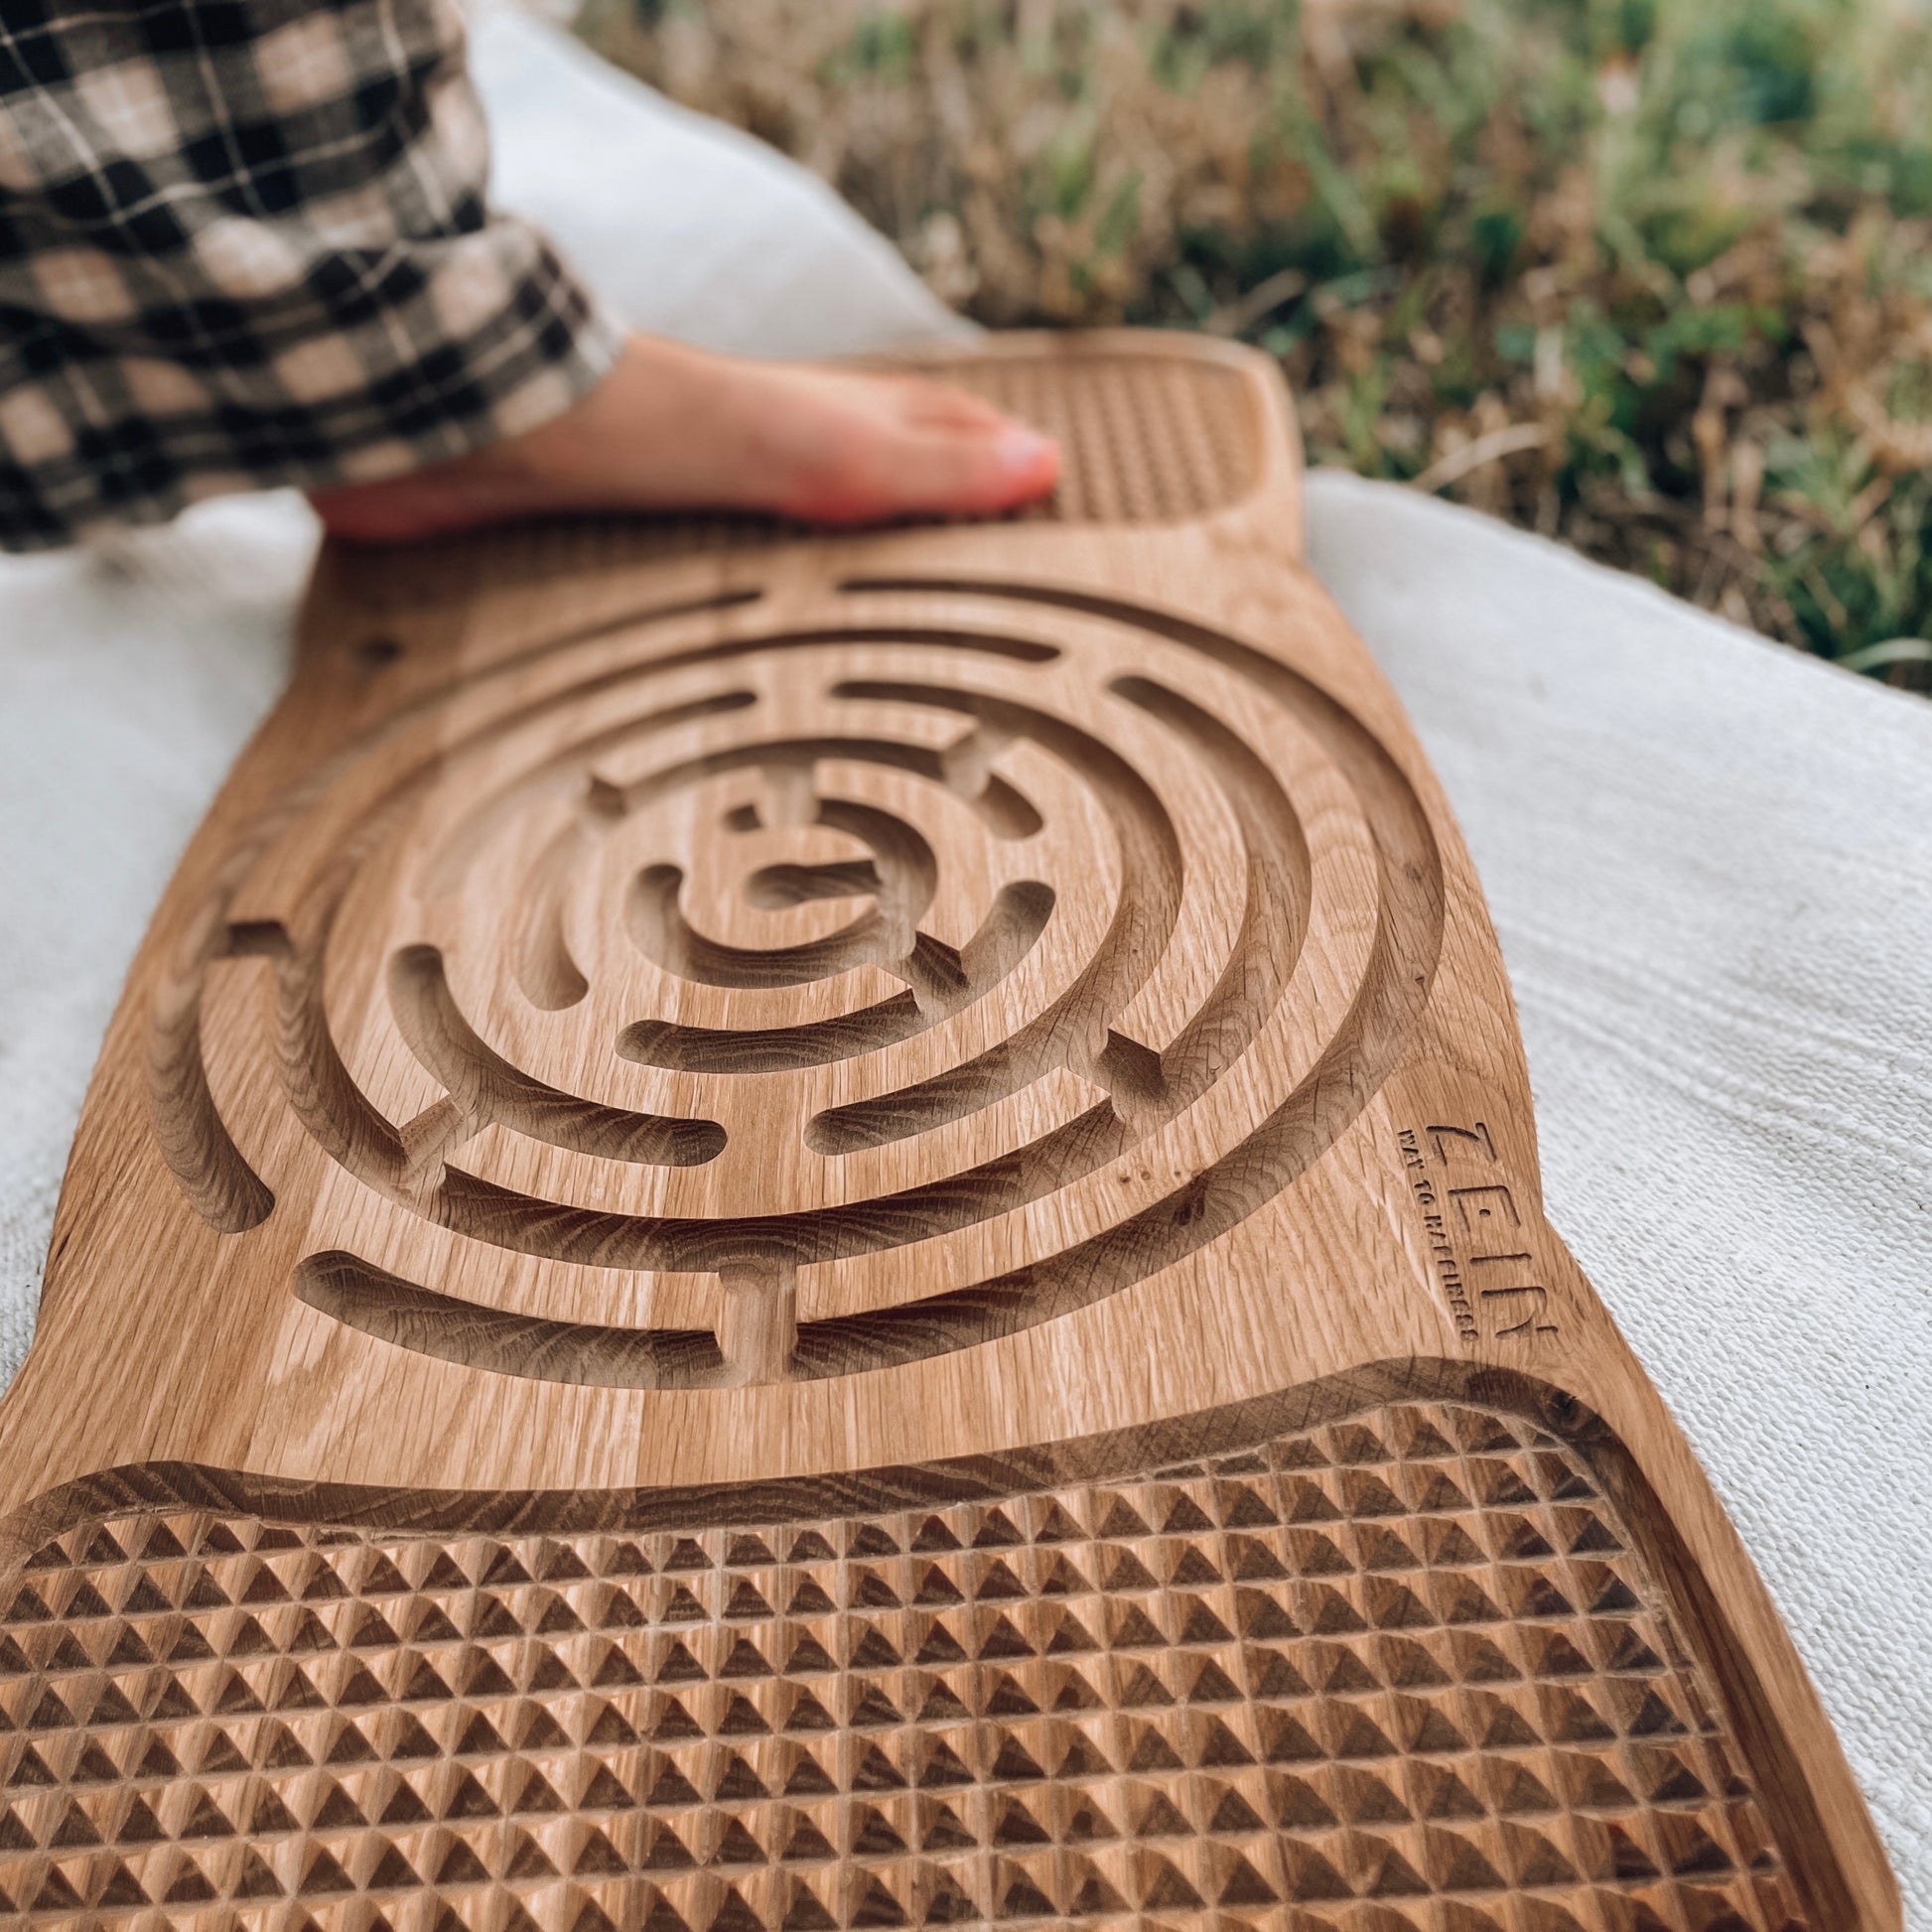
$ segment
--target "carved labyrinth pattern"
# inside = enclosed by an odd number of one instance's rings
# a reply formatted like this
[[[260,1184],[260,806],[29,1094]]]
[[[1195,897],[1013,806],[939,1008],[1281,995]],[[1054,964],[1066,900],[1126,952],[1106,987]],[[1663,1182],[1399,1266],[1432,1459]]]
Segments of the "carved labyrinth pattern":
[[[188,1196],[217,1228],[245,1233],[291,1192],[315,1239],[295,1286],[308,1305],[383,1340],[478,1367],[571,1382],[685,1387],[831,1375],[918,1359],[1064,1314],[1171,1266],[1253,1213],[1334,1141],[1393,1065],[1429,990],[1442,928],[1441,869],[1421,806],[1380,745],[1316,686],[1241,641],[1152,612],[1038,590],[884,583],[843,586],[787,626],[763,619],[756,591],[561,642],[408,703],[282,801],[228,859],[161,993],[151,1064],[157,1137]]]
[[[420,1536],[273,1525],[241,1514],[94,1515],[34,1556],[0,1624],[0,1911],[25,1924],[372,1928],[643,1927],[713,1932],[1027,1920],[1350,1932],[1784,1932],[1803,1922],[1733,1751],[1659,1590],[1579,1457],[1516,1416],[1470,1406],[1400,1404],[1175,1468],[870,1515],[568,1537]]]

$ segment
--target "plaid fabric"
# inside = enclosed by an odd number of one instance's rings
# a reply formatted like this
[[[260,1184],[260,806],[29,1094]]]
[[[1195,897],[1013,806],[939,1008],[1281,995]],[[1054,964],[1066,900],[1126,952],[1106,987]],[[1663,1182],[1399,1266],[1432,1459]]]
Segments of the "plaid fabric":
[[[203,495],[253,487],[374,480],[475,448],[557,415],[608,370],[619,337],[536,232],[485,207],[486,133],[464,68],[463,21],[451,0],[7,0],[0,4],[0,547],[52,548],[107,524],[161,520]]]

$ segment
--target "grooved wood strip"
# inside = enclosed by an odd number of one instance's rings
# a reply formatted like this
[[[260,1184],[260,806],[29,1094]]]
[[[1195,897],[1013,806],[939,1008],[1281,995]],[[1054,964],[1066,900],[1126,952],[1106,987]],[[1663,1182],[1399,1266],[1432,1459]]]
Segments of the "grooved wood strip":
[[[1004,522],[1032,524],[1162,524],[1207,515],[1239,502],[1259,482],[1268,438],[1254,408],[1253,381],[1237,366],[1155,355],[1147,345],[1127,338],[1111,352],[1071,358],[1055,351],[950,362],[942,374],[1060,442],[1061,475],[1050,496],[1013,512]],[[809,537],[808,528],[779,518],[693,512],[656,517],[640,528],[635,519],[586,518],[577,538],[620,548],[628,556],[686,557],[712,551],[740,551]],[[916,354],[876,358],[886,369],[920,364]],[[446,542],[425,547],[445,553],[456,546]]]
[[[1037,1921],[1555,1932],[1783,1932],[1804,1924],[1738,1754],[1661,1587],[1582,1456],[1524,1417],[1486,1405],[1396,1403],[1175,1465],[945,1504],[865,1515],[582,1536],[406,1536],[199,1511],[87,1517],[31,1557],[0,1623],[0,1907],[34,1924],[192,1922],[225,1908],[240,1925],[514,1924],[805,1927]]]
[[[187,853],[133,969],[75,1138],[34,1348],[0,1407],[0,1922],[95,1929],[703,1932],[1014,1920],[1348,1932],[1896,1932],[1898,1904],[1868,1820],[1792,1647],[1709,1482],[1543,1212],[1527,1078],[1502,966],[1466,852],[1397,703],[1298,556],[1297,450],[1273,366],[1228,345],[1133,335],[992,342],[927,359],[1065,438],[1068,480],[1049,515],[846,535],[606,519],[481,534],[395,554],[326,549],[304,614],[296,677]]]
[[[1255,484],[1263,438],[1247,385],[1238,369],[1205,363],[1167,362],[1150,367],[1142,355],[1102,355],[1083,357],[1069,370],[1060,358],[994,358],[960,367],[961,385],[1056,438],[1062,446],[1064,472],[1052,497],[1022,515],[1058,521],[1159,522],[1202,515],[1236,501]]]

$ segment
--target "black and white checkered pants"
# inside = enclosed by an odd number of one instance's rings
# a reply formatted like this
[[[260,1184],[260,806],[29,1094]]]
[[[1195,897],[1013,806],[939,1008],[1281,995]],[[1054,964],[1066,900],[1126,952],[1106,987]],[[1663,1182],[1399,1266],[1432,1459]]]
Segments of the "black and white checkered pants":
[[[5,0],[0,7],[0,548],[58,547],[108,525],[164,519],[200,497],[245,488],[375,480],[478,447],[558,414],[609,370],[620,335],[533,229],[485,206],[486,135],[466,71],[463,22],[454,0]]]

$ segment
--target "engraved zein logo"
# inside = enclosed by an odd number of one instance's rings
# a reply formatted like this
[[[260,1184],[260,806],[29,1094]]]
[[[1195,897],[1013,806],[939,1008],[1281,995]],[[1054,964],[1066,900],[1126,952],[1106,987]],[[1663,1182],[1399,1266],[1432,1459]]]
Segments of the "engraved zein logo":
[[[1538,1336],[1558,1334],[1548,1288],[1534,1279],[1539,1269],[1532,1253],[1507,1245],[1519,1237],[1524,1222],[1509,1187],[1499,1180],[1472,1178],[1471,1172],[1498,1164],[1493,1141],[1484,1122],[1464,1127],[1445,1124],[1400,1130],[1399,1142],[1439,1282],[1460,1338],[1470,1346],[1480,1340],[1517,1339],[1533,1344]]]

